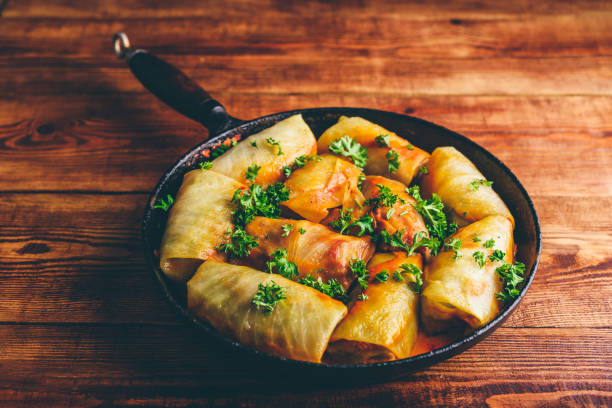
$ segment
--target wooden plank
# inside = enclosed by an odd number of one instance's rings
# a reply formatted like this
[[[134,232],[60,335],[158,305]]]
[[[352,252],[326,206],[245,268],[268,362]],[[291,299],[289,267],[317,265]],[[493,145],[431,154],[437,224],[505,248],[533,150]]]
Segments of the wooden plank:
[[[179,67],[212,92],[240,92],[252,94],[267,93],[275,94],[298,93],[375,93],[379,95],[415,96],[446,95],[612,95],[612,56],[531,58],[516,58],[506,57],[483,59],[445,59],[433,60],[404,57],[377,58],[359,57],[336,57],[332,55],[281,56],[241,55],[212,55],[208,56],[188,55],[174,56],[162,55],[170,62]],[[109,54],[104,55],[102,63],[99,58],[67,59],[63,57],[45,57],[3,58],[0,62],[0,91],[6,96],[31,95],[99,94],[141,92],[142,88],[123,63]]]
[[[437,406],[481,406],[488,402],[493,406],[503,406],[511,401],[563,401],[568,399],[602,406],[611,401],[612,329],[499,329],[483,342],[458,356],[425,370],[404,376],[401,380],[381,385],[365,385],[350,389],[332,384],[323,387],[301,378],[299,371],[291,373],[287,384],[261,377],[261,370],[247,365],[241,357],[230,350],[216,346],[207,339],[185,328],[126,326],[117,327],[23,326],[0,326],[0,333],[4,346],[0,351],[0,362],[3,368],[0,372],[0,398],[11,405],[26,401],[32,406],[45,405],[49,400],[61,405],[72,404],[82,406],[163,406],[191,406],[195,404],[222,406],[254,406],[262,404],[273,406],[329,406],[331,400],[338,406],[368,406],[375,397],[379,406],[400,404],[419,405],[428,402]]]
[[[361,7],[334,7],[330,10],[302,7],[299,13],[288,13],[283,10],[262,14],[256,12],[261,6],[255,3],[238,10],[218,3],[199,16],[180,9],[156,10],[155,25],[146,10],[125,8],[91,15],[76,15],[70,11],[51,16],[25,12],[21,15],[12,7],[6,10],[3,23],[4,29],[0,36],[3,44],[0,55],[13,57],[61,55],[65,58],[97,56],[103,64],[110,55],[110,38],[115,31],[126,30],[135,45],[165,54],[268,56],[315,56],[430,59],[435,58],[463,58],[585,56],[610,54],[612,7],[598,12],[580,7],[571,13],[560,11],[554,14],[534,14],[527,12],[454,13],[441,6],[434,14],[430,9],[422,12],[408,10],[393,14],[379,13],[379,7],[366,3]],[[221,12],[225,18],[218,19]]]
[[[0,114],[0,154],[3,164],[0,168],[0,190],[65,190],[150,191],[161,175],[182,153],[205,138],[207,134],[200,125],[182,117],[149,95],[144,93],[135,96],[119,94],[108,95],[22,96],[16,99],[3,99]],[[232,113],[244,117],[252,117],[281,110],[320,106],[362,106],[409,113],[440,124],[465,134],[503,160],[516,174],[530,192],[550,196],[607,196],[612,194],[612,140],[609,136],[612,126],[612,97],[446,97],[424,98],[334,94],[328,95],[255,95],[225,94],[214,95],[226,104]],[[584,177],[586,173],[597,177]]]
[[[177,317],[167,304],[153,279],[143,264],[139,225],[147,196],[142,194],[108,195],[73,194],[0,194],[0,207],[6,209],[0,225],[3,234],[0,244],[0,321],[11,322],[130,323],[179,324]],[[592,215],[612,205],[612,197],[597,199],[556,196],[552,197],[535,196],[543,227],[544,251],[536,279],[525,298],[506,324],[507,327],[608,327],[612,318],[612,260],[608,245],[612,237],[612,220],[604,216],[598,223],[593,223]]]

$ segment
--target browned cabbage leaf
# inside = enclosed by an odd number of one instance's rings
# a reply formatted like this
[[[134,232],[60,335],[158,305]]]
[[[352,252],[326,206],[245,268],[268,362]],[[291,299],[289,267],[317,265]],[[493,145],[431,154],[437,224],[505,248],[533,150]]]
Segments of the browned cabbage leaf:
[[[511,222],[504,216],[489,216],[460,229],[449,238],[461,239],[462,245],[458,251],[460,255],[456,260],[453,250],[442,252],[431,258],[425,268],[421,310],[421,319],[425,328],[431,333],[442,331],[463,321],[476,329],[492,320],[499,311],[499,304],[495,294],[502,290],[502,284],[495,270],[502,263],[489,261],[488,257],[497,249],[505,253],[505,262],[511,263],[513,259],[513,230]],[[480,268],[473,255],[477,250],[483,253],[486,264]],[[482,244],[491,239],[495,240],[495,245],[491,248],[485,248]],[[474,242],[474,237],[478,237],[479,242]]]
[[[402,182],[407,185],[412,181],[413,177],[417,174],[419,167],[425,164],[429,157],[428,153],[412,145],[407,141],[396,134],[378,125],[359,117],[351,117],[341,116],[336,124],[325,131],[318,140],[318,148],[320,153],[328,152],[330,144],[345,135],[355,138],[361,145],[367,147],[369,159],[365,170],[366,174],[385,176]],[[388,160],[386,156],[390,149],[397,153],[400,164],[399,169],[391,174],[388,170]],[[378,135],[389,135],[389,147],[379,145],[375,140]]]
[[[370,199],[379,196],[380,189],[377,185],[381,185],[390,189],[392,194],[398,195],[398,199],[392,207],[380,207],[371,212],[376,222],[376,227],[378,231],[386,230],[391,236],[398,231],[404,231],[402,234],[402,241],[408,245],[412,245],[415,234],[423,232],[424,236],[428,236],[426,225],[421,215],[412,207],[417,204],[413,197],[406,193],[405,189],[406,187],[403,183],[385,178],[380,176],[367,176],[363,183],[363,193],[366,199]],[[383,250],[388,251],[393,249],[380,242],[379,247]],[[418,250],[428,255],[429,250],[423,247]],[[403,204],[399,199],[405,200]]]
[[[268,353],[293,359],[314,362],[320,362],[332,332],[347,311],[346,306],[342,303],[309,287],[293,282],[278,275],[261,272],[247,267],[212,261],[208,261],[200,266],[196,273],[187,284],[188,309],[197,316],[207,321],[220,332],[237,340],[244,345],[248,345]],[[268,284],[273,281],[284,288],[286,297],[271,313],[266,314],[251,303],[259,284]]]
[[[332,278],[338,280],[346,290],[355,279],[348,263],[355,258],[367,262],[374,253],[374,245],[369,237],[361,238],[339,234],[325,226],[304,220],[280,219],[273,219],[262,217],[255,217],[253,221],[247,225],[246,232],[258,238],[259,246],[251,251],[250,260],[256,267],[263,268],[265,263],[276,249],[283,248],[287,250],[287,259],[297,265],[299,272],[299,278],[311,275],[316,278],[320,277],[326,282]],[[283,236],[282,226],[290,224],[294,226],[288,236]]]
[[[504,202],[491,187],[481,184],[477,184],[473,187],[472,182],[486,179],[483,175],[468,158],[453,147],[439,147],[434,150],[428,165],[429,173],[422,180],[423,197],[429,197],[433,193],[438,194],[446,207],[452,209],[452,220],[462,226],[481,219],[488,215],[502,215],[509,219],[514,226],[514,219]]]
[[[261,167],[255,180],[257,184],[267,185],[272,184],[283,179],[282,167],[292,164],[295,159],[303,155],[316,155],[316,141],[312,132],[309,127],[304,121],[301,115],[294,115],[277,123],[270,127],[256,134],[250,136],[213,161],[213,170],[244,183],[247,169],[254,164]],[[279,147],[271,144],[266,141],[269,137],[280,144],[283,154],[278,156]]]
[[[202,262],[217,254],[215,247],[226,240],[224,234],[232,226],[231,217],[231,201],[234,191],[245,186],[233,179],[209,170],[193,170],[185,174],[183,181],[169,214],[160,249],[160,267],[169,278],[179,282],[186,282]]]
[[[354,208],[356,199],[359,204],[363,204],[364,199],[357,186],[361,171],[351,163],[333,155],[325,154],[316,159],[309,162],[302,168],[294,171],[284,184],[291,190],[290,199],[282,204],[309,221],[320,223],[328,215],[329,209],[337,207]]]
[[[403,264],[414,264],[421,270],[422,266],[421,254],[407,257],[405,253],[396,253],[376,253],[368,265],[371,281],[365,292],[368,300],[354,302],[347,315],[341,322],[333,333],[325,358],[331,362],[342,363],[370,363],[405,358],[409,356],[417,338],[418,324],[418,296],[410,285],[416,280],[412,274],[402,274],[404,281],[397,281],[391,276]],[[383,284],[375,279],[376,274],[387,270],[389,277]]]

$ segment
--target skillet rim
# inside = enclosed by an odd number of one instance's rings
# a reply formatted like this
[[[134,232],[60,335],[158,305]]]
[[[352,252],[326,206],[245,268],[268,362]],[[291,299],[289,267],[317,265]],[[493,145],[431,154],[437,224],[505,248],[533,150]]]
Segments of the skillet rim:
[[[368,108],[342,107],[320,107],[279,112],[244,121],[230,118],[229,127],[189,149],[166,170],[149,196],[143,217],[141,236],[145,259],[148,268],[153,274],[167,300],[180,315],[192,325],[230,346],[236,351],[243,352],[264,360],[306,369],[347,371],[352,370],[366,371],[389,367],[396,368],[402,366],[408,371],[415,371],[456,355],[483,340],[507,319],[522,300],[534,279],[540,261],[542,242],[539,218],[534,204],[526,190],[514,173],[499,159],[486,149],[462,134],[423,119],[395,112]],[[183,167],[189,167],[189,159],[193,158],[195,152],[226,139],[241,128],[270,120],[274,123],[296,114],[314,113],[320,116],[331,113],[358,116],[365,113],[389,115],[393,119],[410,120],[438,132],[443,132],[465,143],[472,149],[478,150],[510,178],[520,192],[529,209],[529,215],[533,221],[535,236],[535,260],[529,271],[519,294],[509,305],[505,305],[501,312],[490,322],[467,335],[447,345],[429,352],[407,358],[382,362],[359,364],[335,364],[307,362],[269,354],[243,344],[218,332],[215,328],[189,312],[176,298],[166,280],[167,279],[159,267],[154,254],[155,249],[149,238],[148,233],[154,226],[153,206],[168,181]],[[255,132],[247,131],[239,143]]]

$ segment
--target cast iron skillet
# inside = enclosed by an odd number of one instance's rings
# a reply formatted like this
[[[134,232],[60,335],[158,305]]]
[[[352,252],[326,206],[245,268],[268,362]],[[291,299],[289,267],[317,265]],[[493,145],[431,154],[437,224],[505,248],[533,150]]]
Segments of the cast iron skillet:
[[[222,105],[179,70],[144,50],[131,48],[125,33],[117,33],[113,39],[116,55],[125,58],[132,72],[145,87],[164,102],[182,114],[201,123],[209,130],[209,139],[191,149],[175,162],[161,178],[148,200],[142,226],[142,235],[146,261],[169,302],[179,314],[198,329],[239,351],[246,361],[273,369],[265,372],[291,372],[314,379],[340,381],[384,381],[448,358],[459,353],[482,340],[505,321],[521,300],[534,278],[540,257],[541,243],[539,220],[533,203],[518,179],[502,162],[486,150],[462,135],[421,119],[386,111],[358,108],[318,108],[281,112],[246,121],[230,117]],[[175,285],[167,279],[159,267],[159,259],[156,254],[163,232],[165,212],[152,208],[154,204],[168,194],[175,195],[186,172],[198,167],[202,152],[229,138],[239,135],[244,138],[294,114],[301,114],[316,136],[336,122],[341,115],[363,117],[409,139],[411,143],[430,152],[437,146],[452,145],[467,156],[489,180],[493,181],[496,191],[508,206],[516,220],[515,239],[518,247],[517,258],[526,264],[525,282],[518,298],[504,308],[498,316],[485,326],[446,346],[418,356],[394,361],[370,364],[342,365],[316,364],[277,357],[240,344],[235,340],[222,336],[208,323],[197,318],[186,309],[185,289]]]

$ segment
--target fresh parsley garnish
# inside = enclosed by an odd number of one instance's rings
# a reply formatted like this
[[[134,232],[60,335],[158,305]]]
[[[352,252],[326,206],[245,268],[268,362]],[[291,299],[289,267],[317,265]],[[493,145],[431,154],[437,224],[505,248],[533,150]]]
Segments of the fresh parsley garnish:
[[[429,172],[427,166],[423,165],[419,167],[418,172],[419,175],[427,175]]]
[[[254,164],[250,166],[249,166],[246,172],[246,180],[251,183],[254,182],[257,176],[258,172],[261,168],[262,167],[255,164]]]
[[[299,234],[302,235],[306,233],[306,230],[304,228],[300,227],[298,230]]]
[[[476,233],[474,237],[473,238],[473,242],[481,242],[481,238],[478,235],[481,233]]]
[[[494,244],[495,246],[495,241],[494,239],[490,239],[486,241],[482,244],[483,247],[488,248],[493,248]]]
[[[236,206],[236,210],[233,211],[234,220],[234,224],[245,227],[256,216],[262,216],[270,218],[277,218],[281,215],[280,202],[288,200],[290,191],[281,181],[270,186],[265,191],[260,184],[251,184],[247,190],[239,189],[235,191],[232,201]]]
[[[367,165],[368,159],[368,155],[367,148],[363,146],[354,139],[347,135],[346,135],[336,140],[329,145],[329,150],[335,154],[351,158],[353,162],[358,168],[363,169]]]
[[[437,239],[440,244],[449,236],[456,232],[458,228],[457,224],[453,223],[448,223],[444,210],[444,206],[439,196],[434,193],[430,199],[423,200],[420,194],[419,187],[415,185],[415,186],[406,189],[407,193],[411,195],[418,204],[412,206],[422,215],[428,231],[431,237]],[[432,250],[432,254],[435,255],[439,252],[439,247]]]
[[[236,146],[238,144],[237,143],[234,139],[229,145],[224,143],[225,142],[222,143],[213,150],[210,154],[210,159],[213,159],[220,156],[232,147]]]
[[[408,264],[402,264],[399,269],[394,272],[393,276],[394,280],[399,281],[404,281],[402,274],[407,273],[413,275],[415,280],[411,285],[414,292],[418,294],[421,293],[423,282],[422,276],[423,274],[422,270],[417,267],[416,265],[407,263]]]
[[[393,173],[397,171],[398,170],[400,166],[399,157],[398,153],[393,150],[389,150],[386,154],[385,156],[388,161],[388,171],[389,173]]]
[[[369,273],[366,266],[365,261],[355,258],[349,262],[349,267],[354,275],[356,276],[359,284],[364,290],[367,289],[369,281]]]
[[[208,170],[212,168],[213,165],[212,162],[208,161],[204,162],[200,162],[199,165],[200,169],[204,170]]]
[[[472,255],[479,266],[481,269],[485,264],[486,262],[484,253],[480,251],[475,251]]]
[[[495,249],[492,254],[488,257],[491,262],[505,262],[504,260],[505,254],[504,252],[498,249]]]
[[[366,294],[362,292],[363,293],[361,293],[357,296],[357,300],[360,301],[366,301],[368,299],[368,295],[366,295]]]
[[[273,311],[277,304],[281,303],[286,297],[285,289],[273,281],[266,285],[262,284],[258,284],[258,289],[252,299],[252,303],[256,306],[257,310],[263,309],[263,313],[267,315]]]
[[[375,279],[382,283],[386,282],[388,280],[389,276],[389,274],[387,270],[385,269],[375,275]]]
[[[298,283],[311,287],[333,298],[343,302],[348,302],[348,297],[344,288],[337,280],[332,278],[325,284],[319,276],[316,280],[311,275],[307,275],[307,276],[298,280]]]
[[[519,286],[524,280],[525,265],[519,261],[513,264],[506,263],[495,270],[504,284],[503,291],[496,293],[497,298],[502,301],[506,302],[516,298],[520,292],[518,288]]]
[[[266,138],[266,141],[269,145],[278,147],[278,151],[277,155],[279,155],[279,156],[284,154],[281,147],[280,142],[271,137],[267,137],[269,138]]]
[[[318,158],[318,156],[308,156],[302,155],[295,159],[293,163],[289,166],[285,166],[282,168],[284,176],[287,178],[291,175],[293,171],[303,167],[310,161],[316,158]]]
[[[461,247],[462,246],[462,242],[460,239],[456,238],[451,238],[453,239],[447,240],[444,244],[444,250],[453,250],[454,252],[454,259],[461,257],[461,255],[458,251]]]
[[[493,182],[485,180],[486,179],[478,179],[480,180],[475,180],[470,183],[470,189],[474,191],[475,191],[479,189],[480,185],[484,185],[490,187],[492,186]]]
[[[242,227],[236,226],[235,231],[228,230],[226,234],[230,236],[230,242],[221,244],[216,247],[217,250],[226,254],[230,259],[235,258],[237,259],[245,257],[249,255],[251,249],[257,247],[258,245],[256,238],[248,234]]]
[[[378,144],[379,146],[384,147],[389,147],[389,140],[390,136],[389,134],[381,135],[383,134],[376,136],[375,140]]]
[[[405,204],[405,200],[401,198],[396,194],[392,193],[391,189],[381,184],[375,184],[379,191],[378,195],[366,200],[364,204],[371,206],[373,211],[380,207],[392,207],[398,200],[401,204]]]
[[[410,143],[408,142],[406,146],[405,147],[410,150],[414,150],[414,146]]]
[[[287,258],[287,251],[283,248],[279,248],[274,251],[270,260],[266,262],[266,269],[268,273],[276,273],[288,279],[294,279],[292,278],[299,275],[297,265],[293,262],[289,261]]]
[[[256,141],[252,141],[254,142],[251,142],[251,146],[256,147],[257,147],[257,145]]]
[[[341,234],[349,233],[354,228],[358,228],[359,230],[355,235],[359,237],[363,236],[365,233],[372,234],[374,233],[373,225],[374,219],[369,215],[365,215],[358,219],[353,220],[352,213],[352,209],[341,209],[338,219],[330,223],[329,226],[337,231]]]
[[[157,203],[153,206],[153,208],[160,209],[167,212],[171,207],[173,205],[174,201],[173,197],[169,194],[166,196],[166,200],[162,199],[164,198],[159,199]]]
[[[294,226],[293,224],[285,224],[281,226],[281,228],[283,232],[281,235],[284,237],[290,236],[289,235],[292,230],[293,230]]]

